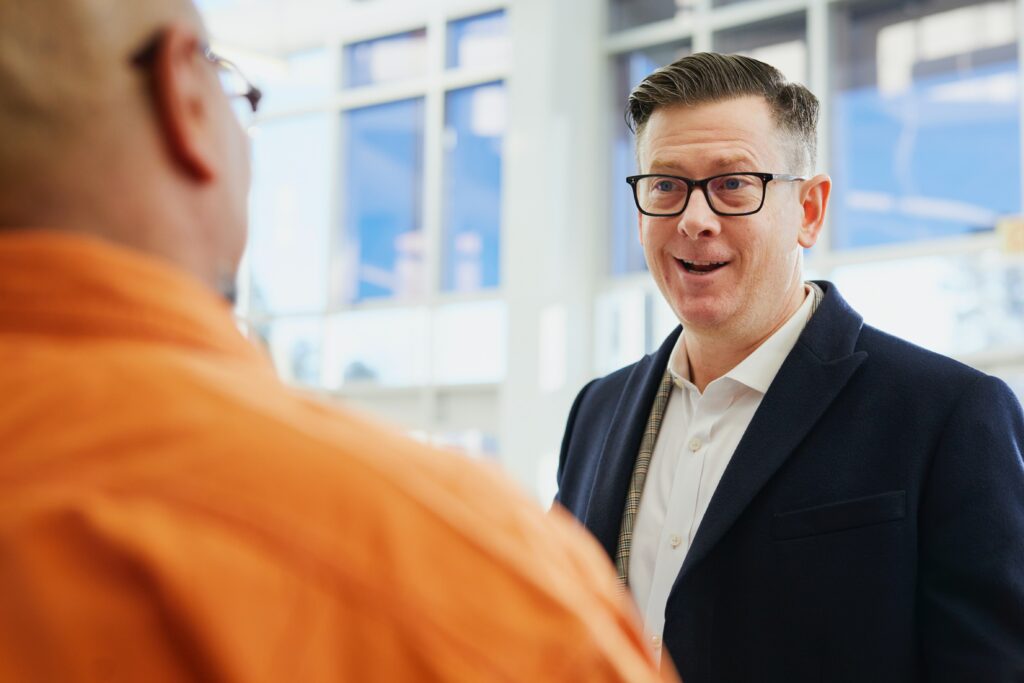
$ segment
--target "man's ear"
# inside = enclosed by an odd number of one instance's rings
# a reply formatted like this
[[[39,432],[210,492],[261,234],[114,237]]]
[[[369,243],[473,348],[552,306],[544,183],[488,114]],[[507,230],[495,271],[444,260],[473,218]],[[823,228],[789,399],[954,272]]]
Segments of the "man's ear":
[[[200,39],[192,28],[181,24],[173,24],[165,30],[155,50],[153,65],[153,89],[156,107],[165,142],[172,157],[183,172],[198,182],[207,182],[216,176],[215,134],[209,94],[213,68],[203,63]]]
[[[816,243],[823,225],[831,189],[831,180],[829,176],[824,174],[819,174],[801,183],[799,192],[802,211],[802,218],[798,241],[803,248],[810,248]]]

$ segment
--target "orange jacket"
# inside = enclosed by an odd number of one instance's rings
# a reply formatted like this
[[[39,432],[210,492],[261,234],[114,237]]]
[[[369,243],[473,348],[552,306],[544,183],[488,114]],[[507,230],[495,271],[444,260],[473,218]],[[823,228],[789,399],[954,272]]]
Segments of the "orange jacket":
[[[262,353],[242,338],[226,305],[202,285],[159,261],[94,239],[49,232],[19,231],[0,235],[0,648],[0,681],[469,681],[651,681],[659,678],[600,550],[559,513],[549,518],[488,467],[426,448],[360,417],[304,397],[280,384]]]

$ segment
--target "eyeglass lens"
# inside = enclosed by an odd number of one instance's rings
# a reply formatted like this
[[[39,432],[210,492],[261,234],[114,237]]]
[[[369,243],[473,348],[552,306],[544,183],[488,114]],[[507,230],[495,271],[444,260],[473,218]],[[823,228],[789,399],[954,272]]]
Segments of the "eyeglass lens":
[[[757,210],[763,200],[764,182],[759,176],[744,174],[731,174],[712,179],[707,182],[707,196],[713,210],[722,213],[744,213]],[[640,179],[636,186],[636,196],[642,210],[649,213],[660,214],[671,214],[680,212],[687,203],[690,188],[687,182],[670,176],[653,176]]]

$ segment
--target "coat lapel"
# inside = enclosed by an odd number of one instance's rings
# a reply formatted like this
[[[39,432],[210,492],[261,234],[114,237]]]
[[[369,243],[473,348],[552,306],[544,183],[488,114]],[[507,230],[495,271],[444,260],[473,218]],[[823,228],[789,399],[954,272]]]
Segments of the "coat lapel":
[[[599,464],[583,521],[585,525],[598,539],[610,557],[614,558],[628,488],[644,429],[659,385],[681,329],[677,328],[654,354],[646,356],[634,366],[627,379],[618,403],[609,423],[609,431],[601,451]]]
[[[784,362],[734,453],[712,498],[676,581],[676,585],[718,543],[757,494],[792,453],[838,395],[868,354],[853,351],[862,323],[862,318],[850,308],[830,283],[820,282],[826,296],[819,309],[811,319],[793,350]]]

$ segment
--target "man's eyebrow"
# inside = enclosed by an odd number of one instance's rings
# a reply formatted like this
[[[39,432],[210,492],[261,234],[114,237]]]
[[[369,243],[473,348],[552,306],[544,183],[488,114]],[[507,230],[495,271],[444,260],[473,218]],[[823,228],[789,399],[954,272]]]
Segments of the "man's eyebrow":
[[[711,165],[720,170],[731,170],[743,166],[742,170],[752,170],[746,167],[751,166],[752,162],[751,158],[745,154],[738,154],[726,156],[716,158],[711,161]]]
[[[669,160],[655,158],[650,165],[650,169],[655,172],[662,172],[676,174],[684,174],[684,169],[679,164]]]
[[[743,170],[748,171],[753,170],[753,162],[750,156],[745,154],[735,154],[710,159],[709,165],[717,171]],[[660,173],[686,175],[685,170],[682,165],[675,161],[668,159],[662,159],[654,158],[649,167],[653,173]]]

